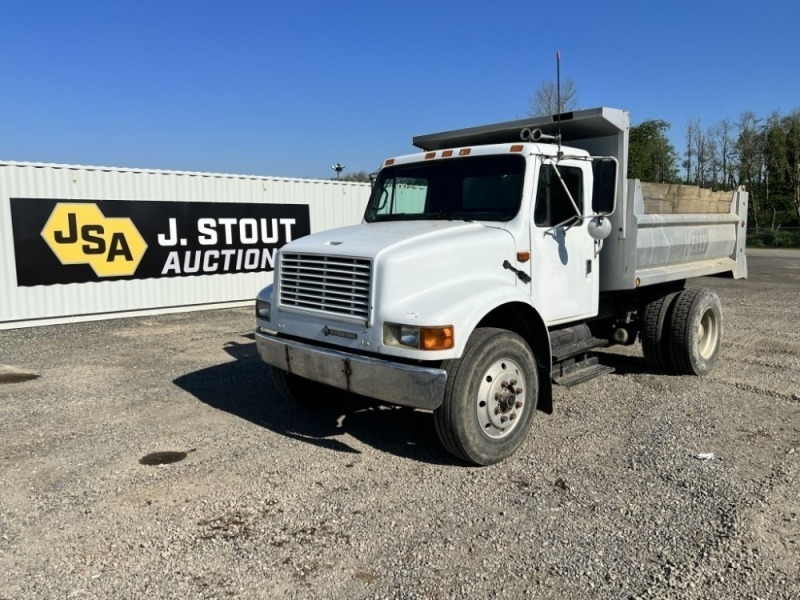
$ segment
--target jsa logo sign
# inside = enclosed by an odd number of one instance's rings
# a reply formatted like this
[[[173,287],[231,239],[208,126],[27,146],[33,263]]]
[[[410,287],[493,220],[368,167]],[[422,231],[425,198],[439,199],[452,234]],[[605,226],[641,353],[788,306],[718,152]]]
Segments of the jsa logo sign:
[[[129,276],[134,274],[148,246],[130,218],[106,218],[96,204],[58,203],[40,234],[61,263],[65,265],[76,264],[89,264],[98,277],[112,277]]]

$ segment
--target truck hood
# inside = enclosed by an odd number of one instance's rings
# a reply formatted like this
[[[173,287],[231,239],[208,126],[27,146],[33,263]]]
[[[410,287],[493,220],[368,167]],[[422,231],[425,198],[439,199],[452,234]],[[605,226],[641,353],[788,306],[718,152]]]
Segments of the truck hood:
[[[475,299],[485,290],[514,288],[518,283],[516,276],[503,267],[504,260],[516,265],[516,250],[513,236],[509,231],[477,222],[453,221],[404,221],[400,222],[369,223],[322,232],[299,239],[286,246],[284,250],[292,252],[365,258],[371,258],[373,263],[372,297],[373,307],[380,306],[380,318],[393,322],[419,322],[425,324],[435,324],[443,322],[455,305],[470,298]]]
[[[513,252],[513,239],[507,230],[486,226],[477,222],[435,220],[431,221],[403,221],[367,223],[324,231],[295,240],[285,247],[287,251],[342,256],[351,256],[378,259],[389,252],[393,255],[409,253],[419,256],[421,252],[430,257],[432,252],[438,254],[437,250],[450,250],[462,252],[474,245],[485,245],[494,246],[500,239],[504,240],[509,252]],[[438,255],[442,259],[447,259],[446,255]],[[430,265],[418,265],[422,268]],[[490,244],[489,239],[495,240]]]

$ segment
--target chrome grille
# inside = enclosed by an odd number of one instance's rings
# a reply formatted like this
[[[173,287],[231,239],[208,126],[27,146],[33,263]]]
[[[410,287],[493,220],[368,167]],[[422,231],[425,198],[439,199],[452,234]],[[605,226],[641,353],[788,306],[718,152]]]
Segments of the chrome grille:
[[[280,283],[279,289],[281,306],[355,318],[367,321],[369,316],[370,283],[371,279],[371,259],[281,252]]]

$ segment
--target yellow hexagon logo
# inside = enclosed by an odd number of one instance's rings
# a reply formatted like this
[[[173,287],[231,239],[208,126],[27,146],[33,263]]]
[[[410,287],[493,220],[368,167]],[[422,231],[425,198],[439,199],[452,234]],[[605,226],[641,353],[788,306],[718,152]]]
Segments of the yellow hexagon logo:
[[[112,277],[129,276],[134,274],[147,248],[146,243],[130,218],[106,218],[96,204],[76,203],[58,203],[49,218],[41,234],[48,245],[62,264],[89,264],[98,277]]]

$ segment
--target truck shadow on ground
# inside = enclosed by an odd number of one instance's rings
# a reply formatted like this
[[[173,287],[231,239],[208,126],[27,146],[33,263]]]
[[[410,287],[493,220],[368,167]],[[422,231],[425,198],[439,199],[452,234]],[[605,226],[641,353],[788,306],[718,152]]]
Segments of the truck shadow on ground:
[[[642,356],[636,356],[624,355],[602,350],[594,350],[601,364],[615,368],[613,375],[676,375],[667,371],[657,369],[649,365]]]
[[[174,380],[175,384],[208,405],[247,420],[281,435],[334,451],[357,454],[361,452],[340,438],[349,436],[381,451],[431,464],[458,464],[455,460],[441,446],[436,435],[431,414],[408,408],[389,406],[377,401],[335,390],[329,402],[315,398],[313,403],[294,403],[284,400],[274,388],[269,369],[259,358],[255,343],[230,342],[224,348],[236,361],[213,366],[183,375]]]

